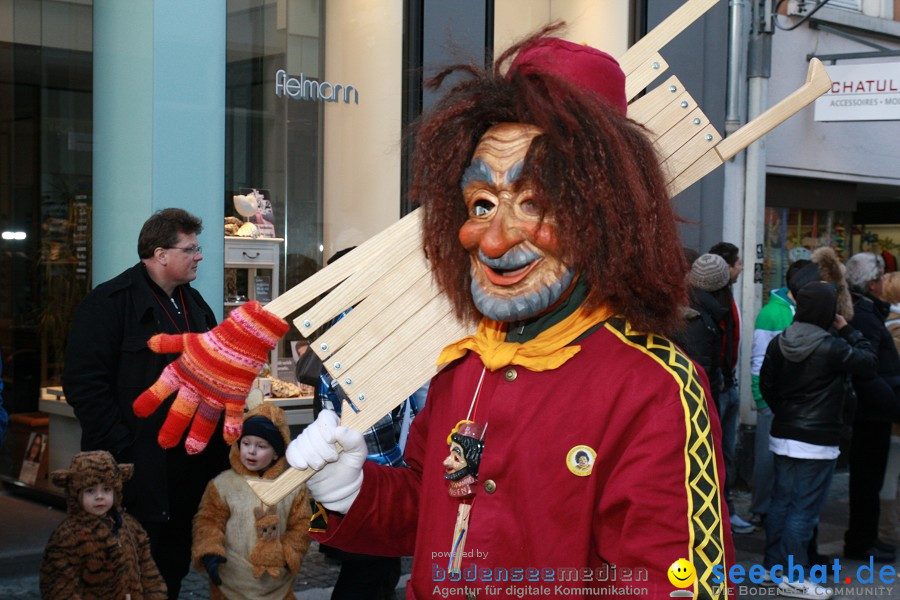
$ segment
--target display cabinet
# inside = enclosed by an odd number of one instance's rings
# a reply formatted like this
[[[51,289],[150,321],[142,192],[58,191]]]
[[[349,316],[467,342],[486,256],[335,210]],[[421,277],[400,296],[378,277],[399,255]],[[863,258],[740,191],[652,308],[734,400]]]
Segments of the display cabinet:
[[[232,309],[250,300],[257,300],[264,304],[277,297],[279,293],[279,254],[283,238],[271,238],[225,237],[224,250],[225,284],[225,316]],[[277,369],[280,345],[271,352],[270,363],[273,370]]]

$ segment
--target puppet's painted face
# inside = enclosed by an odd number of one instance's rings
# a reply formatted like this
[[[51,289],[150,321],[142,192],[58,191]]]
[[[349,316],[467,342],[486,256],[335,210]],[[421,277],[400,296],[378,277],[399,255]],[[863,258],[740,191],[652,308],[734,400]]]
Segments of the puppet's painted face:
[[[454,480],[464,475],[468,472],[467,468],[468,464],[465,458],[465,454],[464,450],[460,444],[454,441],[450,445],[450,453],[443,463],[447,479]],[[461,471],[466,470],[466,472]]]
[[[459,230],[458,238],[471,257],[472,281],[471,290],[476,308],[488,318],[499,321],[513,321],[528,318],[544,312],[561,298],[573,281],[573,273],[560,261],[555,222],[552,215],[543,215],[533,199],[530,182],[520,180],[526,154],[533,138],[542,132],[536,126],[504,122],[491,128],[481,137],[462,179],[463,196],[469,217]]]

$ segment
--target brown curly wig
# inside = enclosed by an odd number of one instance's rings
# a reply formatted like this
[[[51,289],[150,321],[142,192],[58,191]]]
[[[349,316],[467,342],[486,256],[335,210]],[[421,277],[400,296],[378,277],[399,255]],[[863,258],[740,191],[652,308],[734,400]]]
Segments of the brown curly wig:
[[[470,295],[470,258],[457,239],[458,229],[468,217],[459,182],[480,137],[492,126],[504,122],[533,124],[545,132],[533,140],[527,155],[523,180],[531,180],[535,198],[544,214],[552,214],[556,221],[563,260],[584,278],[590,290],[586,307],[608,306],[641,331],[668,333],[679,323],[678,307],[686,303],[685,276],[687,267],[659,160],[643,129],[601,97],[552,74],[535,69],[516,69],[503,73],[503,67],[515,55],[560,27],[553,24],[504,52],[491,72],[468,65],[449,66],[427,83],[435,90],[450,73],[466,75],[417,123],[410,199],[423,205],[423,245],[440,289],[449,297],[459,318],[475,319],[479,317]]]

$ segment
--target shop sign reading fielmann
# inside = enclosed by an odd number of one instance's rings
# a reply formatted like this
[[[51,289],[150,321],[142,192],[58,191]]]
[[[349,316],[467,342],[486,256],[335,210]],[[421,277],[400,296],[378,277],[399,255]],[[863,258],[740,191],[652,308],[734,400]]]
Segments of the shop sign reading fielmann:
[[[853,65],[837,65],[825,66],[832,81],[832,89],[815,101],[815,121],[857,121],[900,120],[900,62]]]
[[[354,104],[358,104],[358,90],[352,85],[333,84],[327,81],[317,81],[308,79],[301,73],[298,79],[289,75],[282,68],[275,73],[275,94],[280,97],[286,95],[294,99],[340,103],[342,96],[344,104],[349,104],[352,90]]]

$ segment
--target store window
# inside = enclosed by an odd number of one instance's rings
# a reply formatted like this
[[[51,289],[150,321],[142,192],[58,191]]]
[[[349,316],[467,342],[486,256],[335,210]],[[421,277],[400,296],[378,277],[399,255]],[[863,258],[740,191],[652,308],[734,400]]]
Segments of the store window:
[[[3,359],[4,403],[12,412],[36,410],[40,388],[60,382],[64,338],[71,313],[90,287],[90,243],[92,99],[92,69],[91,36],[92,8],[89,4],[68,5],[52,2],[24,2],[8,0],[0,2],[0,20],[10,27],[0,27],[0,115],[0,226],[4,230],[0,244],[0,270],[4,275],[4,285],[0,287],[0,351]]]
[[[862,7],[862,0],[830,0],[829,6],[833,8],[840,8],[857,12],[861,11]]]
[[[227,1],[226,131],[224,199],[225,215],[232,217],[232,227],[240,228],[244,219],[235,209],[235,196],[254,195],[267,212],[260,234],[278,237],[279,267],[271,271],[273,289],[283,293],[316,272],[336,251],[359,244],[400,218],[401,196],[400,142],[402,137],[404,28],[403,3],[374,3],[357,0],[327,3],[323,0],[267,0],[255,2],[231,0]],[[240,269],[233,275],[227,268],[225,297],[241,301],[252,296],[253,283]],[[293,329],[277,352],[290,369],[291,342],[299,341],[299,334]],[[264,221],[258,213],[248,220]],[[226,262],[229,243],[235,243],[226,236]]]
[[[851,237],[851,246],[855,252],[870,252],[880,255],[885,262],[885,272],[892,272],[900,270],[900,224],[896,223],[882,224],[864,224],[858,223],[854,225]]]
[[[809,259],[811,252],[822,246],[830,246],[834,248],[840,260],[845,261],[851,254],[849,243],[851,213],[831,210],[773,207],[767,207],[765,213],[765,241],[762,280],[763,284],[763,298],[767,300],[771,290],[785,286],[785,274],[790,264],[799,259]]]
[[[232,229],[226,228],[226,236],[258,236],[281,239],[258,247],[248,246],[251,257],[260,251],[272,251],[278,264],[271,269],[249,270],[228,264],[229,247],[238,243],[226,237],[225,294],[226,310],[249,299],[268,300],[316,272],[323,262],[323,147],[324,109],[333,97],[341,98],[323,77],[324,47],[323,43],[324,13],[321,0],[283,0],[251,3],[229,0],[227,7],[226,85],[225,206],[226,221],[232,221]],[[294,330],[277,349],[271,361],[276,372],[280,359],[286,372],[275,375],[290,378],[291,344],[299,340]],[[241,215],[238,204],[246,199],[258,206],[254,215],[252,206]],[[352,100],[358,104],[358,94]]]
[[[65,337],[72,312],[91,286],[92,97],[92,1],[67,2],[0,0],[0,230],[0,273],[4,274],[0,291],[0,352],[2,356],[3,404],[11,415],[10,427],[0,453],[0,477],[21,481],[45,478],[46,464],[39,461],[35,470],[21,471],[27,447],[35,448],[46,442],[47,418],[37,411],[43,390],[60,384]]]
[[[279,1],[252,3],[230,0],[228,4],[227,37],[225,179],[225,214],[243,220],[234,205],[234,196],[257,191],[272,228],[259,233],[285,239],[279,253],[283,263],[280,290],[304,279],[317,270],[322,259],[322,193],[323,101],[316,99],[289,101],[276,93],[276,75],[280,72],[318,84],[323,82],[323,13],[321,0]]]

